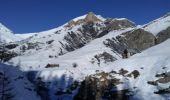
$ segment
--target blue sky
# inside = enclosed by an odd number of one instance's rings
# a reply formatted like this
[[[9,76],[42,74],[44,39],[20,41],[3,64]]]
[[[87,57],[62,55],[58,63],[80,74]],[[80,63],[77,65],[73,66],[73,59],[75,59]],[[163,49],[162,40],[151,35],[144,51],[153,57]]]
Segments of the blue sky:
[[[137,24],[143,24],[148,23],[148,22],[160,17],[169,12],[170,12],[170,0],[0,0],[0,22],[7,26],[9,28],[13,31],[17,33],[21,33],[36,32],[42,31],[57,27],[74,18],[78,16],[80,16],[92,11],[93,12],[101,15],[104,17],[109,17],[113,18],[118,17],[122,17],[127,18],[133,21]]]

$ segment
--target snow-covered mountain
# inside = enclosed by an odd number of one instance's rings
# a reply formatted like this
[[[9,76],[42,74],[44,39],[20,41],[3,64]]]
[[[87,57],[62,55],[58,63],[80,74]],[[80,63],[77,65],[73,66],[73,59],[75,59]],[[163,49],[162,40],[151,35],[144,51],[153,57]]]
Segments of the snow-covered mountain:
[[[103,43],[106,38],[102,37],[108,34],[110,34],[109,36],[115,32],[124,30],[128,28],[132,28],[135,26],[134,23],[128,20],[123,18],[117,19],[105,19],[98,15],[95,15],[95,14],[91,12],[86,15],[76,18],[65,24],[64,25],[54,29],[36,34],[31,37],[24,40],[15,48],[11,50],[16,52],[21,55],[13,59],[14,63],[17,63],[19,59],[21,60],[22,64],[22,66],[25,66],[25,68],[29,68],[31,66],[40,66],[44,68],[48,63],[56,60],[66,54],[70,52],[72,52],[78,49],[82,48],[87,45],[91,42],[96,39],[100,38],[104,38],[102,42],[100,39],[99,39],[100,43],[104,47]],[[31,64],[28,62],[32,62],[33,59],[40,59],[39,60],[33,60],[36,62]]]
[[[43,80],[48,88],[48,90],[44,89],[41,91],[37,90],[42,99],[44,94],[48,94],[48,99],[53,100],[60,99],[73,100],[71,99],[80,100],[85,100],[92,99],[97,100],[104,99],[129,100],[129,99],[136,100],[147,100],[149,99],[162,100],[170,98],[169,94],[170,92],[169,86],[170,81],[169,76],[170,62],[169,64],[170,57],[169,52],[170,48],[169,44],[170,32],[170,15],[168,14],[149,23],[141,26],[137,26],[131,21],[125,18],[104,18],[91,12],[90,13],[74,19],[57,28],[37,33],[32,33],[29,35],[19,36],[26,39],[4,45],[7,51],[5,53],[9,61],[4,63],[16,66],[26,73],[27,78],[37,87],[34,81],[39,79]],[[131,57],[126,59],[122,59],[122,55],[126,48],[131,55]],[[32,93],[33,96],[36,93]]]
[[[0,41],[3,42],[7,43],[21,40],[22,39],[14,35],[14,33],[9,29],[7,27],[0,23]]]

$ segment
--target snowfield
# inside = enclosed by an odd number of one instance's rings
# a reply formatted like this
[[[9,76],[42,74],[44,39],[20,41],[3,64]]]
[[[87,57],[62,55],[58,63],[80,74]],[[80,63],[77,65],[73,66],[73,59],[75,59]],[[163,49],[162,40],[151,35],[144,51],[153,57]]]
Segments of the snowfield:
[[[167,29],[170,25],[170,13],[168,13],[168,14],[160,18],[153,21],[148,24],[144,25],[144,27],[143,28],[147,31],[153,33],[156,37],[157,34],[163,30]]]
[[[105,65],[101,65],[101,67],[97,66],[96,67],[89,64],[89,66],[88,67],[80,67],[74,68],[70,67],[58,68],[45,69],[38,71],[40,72],[36,75],[43,77],[45,81],[53,81],[59,79],[61,79],[64,74],[66,78],[65,84],[70,84],[66,82],[70,79],[68,78],[71,77],[75,80],[82,81],[86,76],[97,73],[96,72],[96,70],[108,72],[113,71],[111,70],[117,71],[121,69],[122,68],[129,71],[130,72],[134,70],[138,70],[140,74],[140,76],[136,79],[128,78],[128,80],[127,84],[119,85],[117,89],[122,90],[128,88],[132,88],[132,90],[135,86],[137,88],[136,93],[133,99],[142,100],[149,100],[153,99],[158,100],[162,100],[170,98],[170,96],[164,96],[156,94],[153,93],[158,90],[158,88],[147,83],[149,81],[150,81],[158,79],[155,77],[156,74],[168,71],[170,70],[170,56],[169,49],[170,51],[170,46],[168,46],[170,42],[170,39],[165,42],[156,46],[150,48],[146,50],[139,54],[137,54],[128,59],[120,59],[112,63],[107,64]],[[86,60],[79,60],[79,64],[83,65],[84,64],[87,66],[88,64],[87,62],[83,63]],[[170,82],[165,85],[158,85],[160,86],[159,88],[163,88],[168,87],[170,86]],[[64,81],[59,81],[58,87],[62,87],[63,88],[67,86],[67,85],[62,86],[63,82]],[[124,77],[117,76],[118,78],[122,78],[122,82],[124,78]],[[166,66],[166,70],[162,68]],[[124,85],[125,85],[127,86],[125,88]],[[54,85],[50,86],[53,87],[53,86]],[[75,53],[78,54],[80,53]]]

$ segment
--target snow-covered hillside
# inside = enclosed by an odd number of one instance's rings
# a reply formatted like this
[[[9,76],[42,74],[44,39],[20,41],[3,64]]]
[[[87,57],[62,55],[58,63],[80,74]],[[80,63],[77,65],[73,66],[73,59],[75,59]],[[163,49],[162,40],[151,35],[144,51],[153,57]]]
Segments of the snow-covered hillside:
[[[145,25],[144,26],[143,28],[147,31],[151,32],[152,33],[156,36],[158,33],[168,28],[169,26],[170,28],[170,13],[166,14],[166,15],[151,22]]]
[[[160,73],[169,72],[170,68],[170,56],[169,52],[170,48],[169,43],[170,43],[170,39],[161,44],[150,48],[146,50],[141,53],[135,55],[128,59],[122,60],[118,60],[116,61],[109,67],[104,68],[103,70],[110,71],[111,69],[114,70],[119,70],[122,68],[128,70],[129,72],[134,70],[138,70],[140,74],[140,76],[135,80],[129,80],[129,86],[132,87],[136,87],[138,88],[138,92],[136,95],[137,98],[143,100],[153,99],[157,100],[161,100],[170,98],[169,96],[161,96],[157,94],[153,94],[161,88],[161,84],[160,86],[153,86],[148,84],[147,82],[149,81],[153,81],[158,79],[158,77],[155,77],[156,75]],[[168,88],[169,84],[170,86],[169,82],[166,83],[169,83],[165,85],[163,86]]]
[[[38,33],[25,33],[23,34],[15,34],[15,36],[19,37],[23,40],[28,38]]]
[[[28,38],[23,42],[23,41],[15,48],[10,51],[12,51],[18,52],[20,56],[15,57],[10,61],[16,64],[20,61],[21,61],[21,66],[25,67],[24,69],[40,67],[43,68],[49,63],[53,63],[57,64],[57,62],[61,62],[61,61],[57,59],[65,59],[63,62],[63,66],[62,63],[58,63],[62,65],[60,66],[66,67],[66,60],[65,58],[70,59],[68,56],[64,57],[67,53],[72,52],[78,50],[79,52],[83,52],[84,46],[89,45],[84,51],[89,52],[93,52],[90,56],[90,58],[92,57],[96,54],[100,52],[101,53],[105,52],[104,47],[105,47],[103,43],[105,39],[112,37],[112,38],[118,34],[125,32],[129,29],[133,27],[134,23],[126,19],[122,18],[118,19],[119,18],[113,19],[109,19],[107,20],[98,15],[96,15],[90,12],[89,14],[76,18],[60,27],[46,31],[35,34],[32,36]],[[71,66],[74,61],[70,61],[70,62],[67,66]],[[118,54],[113,54],[116,56],[116,60],[120,55]],[[77,55],[77,58],[79,59],[80,56],[84,57],[81,55]],[[109,50],[105,50],[111,52],[111,49],[107,48],[105,48]],[[99,48],[103,48],[102,52]],[[95,52],[97,48],[99,52]],[[99,47],[94,48],[95,45]],[[97,42],[100,45],[96,45]],[[78,64],[78,61],[74,62]],[[77,49],[82,49],[80,50]],[[89,62],[90,59],[88,61]]]
[[[3,42],[7,43],[21,40],[21,38],[14,35],[14,33],[2,24],[0,22],[0,41]]]
[[[23,70],[28,70],[29,68],[30,70],[30,66],[34,66],[32,67],[31,68],[36,69],[44,68],[47,64],[59,64],[61,69],[65,68],[69,68],[72,67],[73,62],[79,64],[77,65],[83,68],[94,67],[99,67],[99,66],[98,64],[97,66],[97,61],[95,61],[94,56],[100,54],[101,54],[104,52],[106,52],[112,55],[117,59],[120,59],[121,57],[122,56],[118,53],[113,53],[110,48],[106,47],[102,42],[109,38],[114,38],[119,35],[120,35],[125,32],[132,30],[134,28],[128,28],[126,29],[113,31],[102,37],[94,40],[85,46],[79,49],[63,55],[61,56],[49,58],[49,56],[47,55],[56,55],[54,51],[54,54],[50,49],[50,52],[47,48],[48,51],[38,52],[36,54],[32,55],[24,55],[16,57],[11,60],[11,62],[13,62],[17,65],[20,61],[21,67],[22,65]],[[91,61],[93,60],[93,58],[96,63],[92,64]],[[105,62],[103,61],[102,61],[101,64]]]
[[[147,83],[150,81],[154,81],[158,79],[159,78],[155,76],[158,74],[168,72],[170,71],[170,56],[169,52],[170,48],[169,46],[170,40],[167,40],[167,41],[159,45],[150,48],[136,55],[135,55],[128,59],[120,59],[114,62],[108,63],[99,67],[92,66],[85,61],[89,58],[87,56],[83,55],[83,59],[81,58],[77,59],[73,59],[73,60],[79,60],[82,65],[84,64],[86,67],[76,66],[78,67],[74,68],[67,66],[63,68],[58,68],[44,69],[40,71],[39,70],[38,76],[43,77],[44,80],[48,82],[53,81],[58,82],[58,85],[56,86],[53,84],[51,84],[51,87],[56,88],[56,89],[60,87],[64,90],[76,80],[80,81],[84,80],[86,76],[88,76],[92,74],[96,74],[96,71],[100,72],[104,71],[109,73],[112,71],[118,72],[122,69],[128,71],[124,76],[113,74],[114,77],[121,80],[120,81],[124,83],[122,84],[117,85],[117,89],[120,90],[128,89],[134,92],[135,92],[133,97],[132,95],[132,99],[137,100],[146,100],[150,99],[161,100],[167,100],[170,96],[166,95],[161,95],[153,93],[161,89],[168,88],[170,84],[168,81],[165,85],[159,82],[157,83],[161,85],[155,86],[153,86]],[[128,73],[132,72],[132,71],[136,70],[140,73],[138,77],[134,79],[133,77],[128,76]],[[68,62],[72,60],[72,59],[64,59]],[[59,90],[55,90],[51,89],[54,91],[58,91]],[[71,77],[72,81],[69,81]]]

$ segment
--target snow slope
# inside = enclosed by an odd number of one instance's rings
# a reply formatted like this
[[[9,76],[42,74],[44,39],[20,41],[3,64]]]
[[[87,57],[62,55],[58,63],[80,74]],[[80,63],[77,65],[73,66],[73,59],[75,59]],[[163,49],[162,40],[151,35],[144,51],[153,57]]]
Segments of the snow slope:
[[[15,36],[20,37],[22,39],[26,39],[38,33],[25,33],[23,34],[15,34]]]
[[[0,41],[2,42],[6,42],[7,43],[21,40],[21,38],[14,35],[14,33],[2,24],[0,22]]]
[[[92,65],[91,63],[92,57],[93,59],[95,55],[98,54],[105,52],[107,52],[111,54],[118,59],[122,56],[121,55],[116,53],[113,53],[110,48],[106,47],[102,42],[109,38],[113,38],[117,36],[122,34],[123,33],[131,30],[135,28],[126,28],[128,29],[116,30],[111,32],[104,36],[100,38],[98,38],[92,41],[85,46],[81,48],[71,52],[65,54],[56,58],[49,59],[49,56],[47,55],[56,55],[56,52],[51,51],[51,49],[47,49],[44,51],[39,52],[33,51],[36,52],[36,53],[32,55],[24,55],[13,58],[10,62],[13,62],[16,66],[20,60],[21,61],[21,65],[23,70],[29,70],[31,65],[34,70],[39,69],[41,68],[39,67],[40,65],[42,69],[43,68],[49,63],[51,64],[55,63],[60,64],[61,67],[59,68],[68,68],[72,67],[72,64],[75,63],[76,63],[83,68],[87,68],[93,66],[99,67],[97,66],[99,65]],[[56,42],[55,45],[57,44]],[[58,38],[59,40],[59,37]]]
[[[75,80],[79,80],[80,81],[84,79],[85,77],[86,76],[97,73],[95,71],[97,70],[102,71],[109,72],[113,70],[115,71],[119,71],[122,68],[129,71],[130,72],[134,70],[138,70],[140,74],[139,78],[133,79],[134,78],[115,76],[118,78],[122,78],[123,81],[125,79],[129,81],[124,84],[118,86],[118,88],[119,90],[128,89],[126,88],[131,89],[136,92],[132,99],[137,100],[149,100],[153,99],[158,100],[166,100],[170,98],[169,94],[165,96],[163,95],[154,94],[154,92],[158,90],[159,88],[148,84],[147,82],[150,81],[158,79],[155,76],[156,74],[164,72],[170,70],[170,56],[169,49],[170,51],[170,46],[168,46],[170,42],[170,39],[158,45],[150,48],[146,50],[139,54],[137,54],[128,59],[120,59],[112,63],[106,64],[107,65],[101,67],[97,67],[91,66],[91,68],[83,68],[79,67],[75,68],[71,68],[59,69],[55,68],[48,70],[41,70],[38,75],[42,77],[46,80],[49,81],[53,80],[54,81],[56,77],[60,79],[63,75],[66,75],[66,83],[64,84],[67,84],[68,78],[68,77],[72,77],[74,81]],[[168,87],[170,84],[168,83],[164,86],[164,85],[161,86],[160,84],[160,87]],[[67,85],[66,86],[60,85],[63,84],[62,81],[58,81],[61,82],[61,83],[58,87],[66,87]],[[163,68],[163,67],[167,67],[166,70],[164,69]],[[82,63],[84,63],[84,60],[82,60]],[[49,77],[50,75],[50,79]]]
[[[168,13],[168,14],[151,22],[148,24],[144,25],[144,27],[143,28],[147,31],[153,33],[155,36],[160,32],[168,28],[169,26],[170,28],[170,13]]]
[[[167,100],[170,96],[166,96],[155,94],[153,93],[158,90],[158,88],[147,83],[149,81],[155,80],[158,79],[154,76],[158,73],[160,73],[165,72],[165,68],[164,70],[163,67],[167,67],[166,71],[170,71],[170,55],[169,51],[170,49],[169,42],[170,44],[170,39],[158,45],[150,48],[146,50],[141,53],[135,55],[128,59],[120,59],[114,62],[109,63],[101,66],[101,67],[89,64],[86,60],[90,59],[89,58],[88,51],[82,51],[82,57],[76,58],[79,54],[80,52],[79,51],[75,51],[70,54],[65,55],[65,57],[60,59],[61,63],[62,63],[62,59],[66,61],[63,61],[63,65],[68,63],[72,61],[73,60],[77,61],[78,59],[80,65],[82,65],[75,68],[68,66],[66,66],[62,68],[41,69],[37,75],[38,76],[42,77],[46,81],[58,82],[58,83],[57,87],[55,84],[51,84],[51,88],[54,89],[54,86],[56,89],[60,87],[64,89],[65,88],[70,84],[69,81],[71,77],[72,80],[77,80],[82,81],[86,76],[97,73],[96,72],[96,70],[102,71],[109,72],[113,70],[118,71],[122,68],[131,72],[134,70],[138,70],[140,74],[139,78],[134,79],[134,78],[115,76],[118,78],[122,78],[122,82],[125,78],[127,81],[125,84],[119,85],[118,89],[121,90],[129,88],[135,91],[135,95],[133,97],[134,100],[149,100],[153,99],[158,100]],[[81,67],[84,65],[86,67]],[[99,51],[96,48],[97,52]],[[63,79],[63,75],[64,77],[64,82]],[[93,48],[92,52],[93,50],[96,51]],[[68,58],[66,57],[70,57],[70,59]],[[93,44],[88,44],[90,45],[94,44],[92,43]]]
[[[170,44],[170,39],[161,44],[150,48],[146,50],[141,53],[135,55],[128,59],[124,59],[115,61],[115,62],[111,65],[115,67],[107,67],[102,70],[108,71],[112,69],[114,70],[118,70],[122,68],[127,70],[129,71],[138,70],[140,73],[140,77],[139,77],[135,80],[130,80],[130,87],[137,87],[139,90],[139,92],[137,93],[135,98],[137,98],[141,100],[149,100],[153,99],[158,100],[162,100],[170,98],[170,96],[166,97],[158,95],[153,93],[154,92],[158,90],[157,87],[152,86],[146,83],[149,81],[151,81],[157,79],[155,76],[156,74],[164,72],[170,70],[170,55],[169,51],[170,49],[169,42]],[[166,67],[166,70],[162,68],[165,67]],[[169,83],[168,85],[170,85]]]

